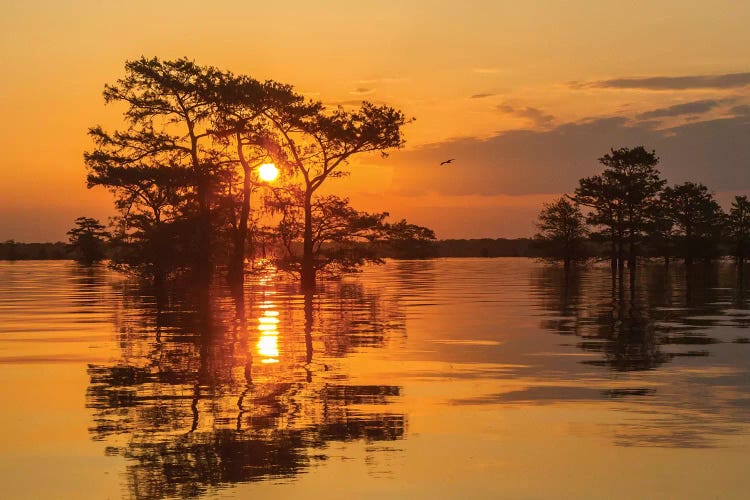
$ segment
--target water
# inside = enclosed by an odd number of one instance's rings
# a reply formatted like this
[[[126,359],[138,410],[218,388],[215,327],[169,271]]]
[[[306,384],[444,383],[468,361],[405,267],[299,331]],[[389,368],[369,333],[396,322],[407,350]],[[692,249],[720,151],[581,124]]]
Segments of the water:
[[[628,498],[636,497],[744,498],[750,485],[747,469],[750,464],[750,310],[732,265],[697,266],[688,277],[678,265],[668,272],[658,265],[643,270],[634,290],[613,290],[607,268],[591,266],[566,278],[561,270],[525,259],[448,259],[431,261],[392,261],[336,283],[325,283],[314,298],[298,295],[294,284],[270,272],[251,279],[242,292],[221,286],[195,290],[183,285],[156,297],[150,288],[103,268],[86,269],[69,262],[0,262],[0,437],[0,477],[4,498],[162,498],[198,496],[240,498],[379,498],[383,497]]]

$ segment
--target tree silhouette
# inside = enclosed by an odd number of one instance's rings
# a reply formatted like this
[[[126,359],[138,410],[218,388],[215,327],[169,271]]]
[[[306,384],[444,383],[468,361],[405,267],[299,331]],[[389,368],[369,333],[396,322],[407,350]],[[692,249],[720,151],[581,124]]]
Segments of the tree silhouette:
[[[686,265],[691,265],[695,257],[711,258],[718,255],[718,246],[723,224],[723,214],[721,209],[706,186],[692,182],[685,183],[665,188],[661,196],[663,204],[666,209],[663,215],[674,224],[678,238],[684,243],[682,247]]]
[[[115,219],[112,237],[112,252],[113,266],[118,269],[132,271],[154,276],[158,280],[163,280],[169,272],[182,268],[190,268],[195,262],[196,257],[191,244],[193,233],[190,227],[191,220],[185,215],[190,213],[190,192],[193,174],[191,168],[176,166],[152,166],[148,165],[130,166],[100,165],[88,173],[88,187],[100,185],[108,188],[115,197],[115,206],[121,215]]]
[[[674,223],[667,215],[669,207],[661,197],[655,208],[655,216],[648,240],[648,246],[652,255],[658,256],[663,258],[665,268],[669,268],[670,259],[676,251],[675,242],[676,237]]]
[[[307,116],[318,112],[321,108],[321,104],[308,101],[294,91],[292,86],[271,81],[261,82],[241,74],[240,76],[224,79],[216,89],[213,98],[217,109],[213,119],[216,135],[222,143],[235,149],[237,160],[243,173],[242,196],[238,217],[233,225],[232,238],[234,249],[230,262],[230,276],[234,279],[240,281],[244,280],[244,266],[251,208],[250,197],[259,185],[257,169],[264,163],[283,156],[274,136],[275,125],[267,116],[286,116],[292,114],[296,116]]]
[[[320,264],[315,262],[315,241],[313,215],[315,193],[327,179],[346,175],[345,166],[354,155],[370,152],[380,152],[384,157],[389,149],[400,148],[404,143],[402,128],[407,120],[402,112],[387,106],[378,106],[364,101],[358,110],[349,112],[339,108],[329,113],[320,105],[305,105],[298,102],[291,106],[272,106],[264,114],[274,124],[280,149],[277,153],[280,162],[290,167],[301,179],[299,204],[304,217],[302,235],[303,247],[300,267],[302,289],[314,289],[316,280],[316,269],[320,269]]]
[[[618,268],[621,274],[626,258],[631,269],[635,270],[639,248],[653,225],[658,207],[658,195],[666,181],[660,178],[659,171],[655,168],[659,160],[654,151],[649,152],[642,145],[634,148],[613,149],[607,154],[600,158],[599,162],[605,166],[605,170],[597,176],[581,179],[574,198],[579,204],[593,209],[587,220],[591,225],[603,227],[602,235],[610,240],[610,256],[613,269]]]
[[[201,276],[207,276],[210,269],[211,221],[212,213],[217,204],[222,168],[226,169],[231,163],[221,149],[214,147],[210,121],[214,107],[214,91],[228,75],[215,68],[200,66],[185,58],[169,61],[143,58],[125,63],[126,76],[113,85],[106,85],[104,92],[105,103],[120,102],[127,106],[124,116],[128,125],[126,130],[107,133],[100,127],[92,127],[89,132],[95,144],[94,150],[84,153],[89,172],[89,186],[100,185],[118,189],[126,195],[120,199],[121,204],[132,206],[128,202],[134,190],[125,188],[116,180],[123,172],[116,169],[134,168],[152,178],[165,168],[174,169],[179,179],[187,181],[180,194],[185,196],[190,206],[190,216],[193,221],[196,251],[196,268]],[[192,175],[184,176],[186,170]]]
[[[127,128],[110,133],[97,126],[89,130],[95,147],[84,155],[88,170],[88,187],[103,186],[113,192],[120,215],[116,220],[116,252],[112,255],[115,266],[153,274],[160,281],[173,271],[191,270],[205,281],[216,263],[228,262],[230,277],[242,282],[249,243],[262,236],[265,243],[269,235],[254,231],[268,207],[288,215],[279,227],[289,230],[290,213],[301,221],[301,232],[293,234],[303,243],[298,268],[304,289],[313,289],[317,271],[332,265],[333,247],[320,243],[331,239],[328,229],[323,235],[313,233],[323,227],[320,220],[314,229],[313,212],[333,218],[330,225],[341,225],[343,218],[350,218],[348,229],[355,231],[350,236],[337,235],[337,262],[345,262],[342,269],[350,269],[368,260],[359,244],[357,258],[349,241],[361,238],[365,231],[356,226],[372,215],[354,211],[341,196],[318,196],[317,192],[326,179],[346,175],[345,166],[354,155],[401,147],[404,141],[400,130],[407,121],[401,111],[365,102],[357,111],[326,110],[320,102],[307,100],[290,86],[272,81],[260,82],[255,79],[195,63],[187,59],[165,60],[143,58],[125,64],[125,77],[104,88],[105,103],[124,103]],[[279,205],[251,207],[250,197],[259,186],[257,167],[273,160],[285,171],[284,204],[296,204],[299,208],[279,210]],[[285,246],[282,250],[288,264],[290,255]],[[403,237],[410,225],[399,227]],[[381,216],[376,225],[386,228]],[[288,230],[280,239],[289,239]]]
[[[423,259],[433,257],[436,252],[435,242],[436,238],[434,231],[428,228],[414,224],[410,224],[405,219],[395,223],[387,223],[383,229],[383,237],[381,251],[392,257],[402,259]]]
[[[562,260],[565,269],[569,269],[571,262],[585,258],[584,249],[584,243],[588,233],[585,223],[585,218],[578,206],[564,197],[561,197],[555,201],[544,205],[543,209],[539,215],[537,226],[540,232],[535,236],[535,245],[545,257],[557,260]]]
[[[383,222],[388,213],[372,214],[358,211],[350,206],[348,199],[331,195],[317,197],[311,201],[309,218],[313,269],[315,274],[322,272],[335,275],[355,270],[365,262],[381,262],[380,258],[373,243],[381,239],[387,227]],[[269,197],[267,203],[271,209],[281,214],[281,219],[276,230],[285,252],[280,261],[282,268],[299,274],[303,274],[304,248],[301,256],[297,242],[304,238],[306,229],[305,194],[301,188],[294,186],[276,190],[273,197]]]
[[[732,252],[736,259],[739,266],[743,266],[744,262],[750,242],[750,202],[747,196],[735,196],[730,209],[727,219],[727,232],[733,248]]]
[[[78,217],[75,221],[75,227],[68,231],[70,244],[75,252],[75,259],[82,264],[89,265],[102,260],[106,257],[106,242],[109,236],[104,227],[97,219],[85,217]]]

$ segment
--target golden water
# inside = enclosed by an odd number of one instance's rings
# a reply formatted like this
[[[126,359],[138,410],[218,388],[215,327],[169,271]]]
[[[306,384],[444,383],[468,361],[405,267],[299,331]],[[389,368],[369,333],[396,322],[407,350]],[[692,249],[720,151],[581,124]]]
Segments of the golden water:
[[[678,265],[667,273],[658,265],[643,270],[634,290],[613,290],[607,269],[593,266],[565,278],[561,270],[525,259],[447,259],[431,261],[393,261],[342,281],[324,284],[315,296],[298,295],[295,285],[270,272],[250,279],[242,291],[218,285],[200,289],[182,285],[157,298],[150,288],[100,267],[87,269],[68,262],[0,262],[0,477],[3,498],[164,498],[194,496],[252,498],[465,498],[470,497],[537,498],[745,498],[750,487],[750,330],[750,311],[732,265],[697,266],[688,277]]]

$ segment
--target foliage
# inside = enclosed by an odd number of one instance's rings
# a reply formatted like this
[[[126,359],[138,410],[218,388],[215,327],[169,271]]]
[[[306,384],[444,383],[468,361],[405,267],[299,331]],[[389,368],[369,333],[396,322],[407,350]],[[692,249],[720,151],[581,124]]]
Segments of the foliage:
[[[155,231],[162,235],[162,222],[178,224],[190,221],[194,226],[192,237],[194,265],[203,270],[207,270],[211,257],[212,221],[228,190],[222,185],[230,180],[232,160],[215,144],[210,124],[214,108],[214,90],[231,75],[215,68],[200,66],[184,58],[171,61],[142,58],[125,64],[126,76],[113,85],[105,86],[104,97],[106,103],[119,102],[127,105],[124,115],[128,129],[107,133],[100,127],[92,127],[89,132],[95,147],[84,155],[89,172],[88,187],[101,186],[109,188],[116,197],[116,206],[120,211],[120,242],[127,241],[132,229],[136,234],[148,237]],[[173,249],[190,248],[188,241],[181,241],[181,245]],[[151,263],[160,259],[152,256]]]
[[[368,262],[382,262],[373,243],[379,240],[385,229],[384,220],[388,213],[373,214],[357,211],[349,205],[349,200],[332,195],[316,197],[311,206],[311,236],[314,271],[334,275],[354,271],[358,267]],[[282,255],[278,260],[279,267],[301,275],[304,256],[297,243],[302,239],[305,232],[305,209],[304,204],[305,192],[295,185],[290,187],[274,190],[274,196],[266,201],[267,206],[281,216],[275,231],[283,249]]]
[[[735,196],[730,209],[726,222],[727,235],[732,245],[732,256],[733,254],[741,265],[747,253],[750,242],[750,202],[747,196]]]
[[[539,232],[535,237],[535,245],[544,257],[556,260],[561,260],[567,268],[573,261],[586,259],[585,248],[585,242],[588,232],[585,222],[585,218],[577,204],[570,201],[564,196],[551,203],[545,204],[539,216],[537,225]]]
[[[402,112],[388,106],[378,106],[365,101],[357,111],[346,111],[340,107],[330,113],[319,103],[307,103],[299,99],[288,103],[284,100],[282,106],[272,105],[262,114],[273,124],[278,148],[273,152],[278,163],[289,167],[300,179],[299,190],[303,213],[301,237],[303,241],[302,258],[300,264],[302,287],[308,289],[314,288],[316,272],[320,267],[315,261],[315,252],[313,217],[316,192],[328,178],[334,178],[346,175],[344,168],[353,155],[371,152],[380,152],[384,157],[388,149],[403,147],[402,128],[408,121]]]
[[[85,217],[78,217],[75,221],[75,227],[67,232],[70,244],[74,251],[75,259],[82,264],[89,265],[102,260],[106,257],[106,246],[109,235],[105,230],[104,226],[96,219]]]
[[[423,259],[434,257],[437,251],[436,244],[436,237],[434,231],[426,227],[408,223],[405,219],[395,223],[386,223],[383,228],[383,234],[381,242],[381,252],[390,257],[398,259]]]
[[[613,149],[598,160],[605,168],[601,174],[580,180],[579,186],[575,192],[574,200],[579,204],[592,209],[587,218],[588,223],[601,229],[599,235],[610,241],[610,259],[622,269],[626,255],[631,266],[635,265],[640,246],[653,228],[658,210],[659,200],[658,196],[666,181],[661,178],[656,166],[659,160],[655,153],[640,146],[631,149],[627,148]]]
[[[704,259],[717,258],[720,254],[719,246],[722,235],[724,215],[720,207],[707,187],[700,183],[686,182],[681,184],[665,188],[661,196],[664,209],[663,216],[674,225],[680,256],[685,258],[686,264],[691,264],[694,258],[699,257]]]
[[[188,59],[164,60],[143,58],[125,63],[125,77],[104,88],[105,103],[124,103],[126,128],[109,133],[99,126],[90,128],[94,149],[85,153],[89,187],[102,186],[112,191],[119,214],[115,221],[113,264],[118,267],[163,274],[182,269],[195,269],[201,277],[209,275],[213,263],[228,262],[231,275],[242,278],[248,247],[262,232],[256,230],[258,214],[267,209],[283,215],[277,239],[292,245],[290,237],[302,240],[302,259],[288,258],[297,265],[307,288],[314,286],[316,272],[324,268],[347,271],[376,258],[360,247],[374,226],[385,232],[382,214],[366,214],[352,209],[344,197],[316,195],[324,180],[345,175],[344,167],[353,155],[402,147],[402,127],[407,121],[401,111],[365,102],[357,111],[327,110],[320,102],[307,100],[288,85],[272,81],[260,82],[250,77],[196,64]],[[286,172],[287,186],[277,191],[285,196],[251,214],[250,197],[261,185],[257,177],[257,166],[273,160]],[[405,223],[391,227],[392,234],[402,233],[405,240],[430,236]]]
[[[27,243],[17,242],[11,239],[4,242],[0,242],[0,260],[50,260],[69,259],[73,258],[72,250],[68,244],[62,242],[50,243]]]

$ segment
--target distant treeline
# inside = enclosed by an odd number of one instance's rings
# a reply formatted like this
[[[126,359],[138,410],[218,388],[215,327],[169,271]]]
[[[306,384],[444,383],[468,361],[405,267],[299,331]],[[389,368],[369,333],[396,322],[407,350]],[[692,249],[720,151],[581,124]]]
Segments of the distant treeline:
[[[567,194],[550,203],[544,205],[537,222],[538,231],[533,245],[545,258],[562,262],[567,269],[573,262],[597,258],[610,260],[613,279],[619,274],[621,284],[625,267],[631,270],[629,274],[632,283],[639,260],[655,258],[663,259],[664,265],[669,266],[672,259],[680,259],[688,268],[696,261],[708,262],[733,255],[741,271],[750,251],[750,200],[746,195],[735,196],[727,213],[723,210],[708,187],[698,182],[688,181],[669,186],[656,167],[660,161],[655,152],[639,147],[612,149],[598,160],[605,167],[599,174],[580,179],[572,195]]]
[[[501,238],[496,239],[485,238],[481,239],[449,239],[432,242],[428,248],[423,245],[412,248],[406,245],[397,252],[384,248],[380,253],[382,257],[401,259],[418,259],[438,257],[536,257],[537,252],[531,247],[532,240],[528,238],[511,239]],[[69,244],[61,242],[51,243],[23,243],[10,240],[0,244],[0,260],[63,260],[75,258],[75,252]]]
[[[62,242],[50,243],[22,243],[9,240],[4,242],[0,243],[0,260],[50,260],[73,259],[74,257],[72,248],[67,244]]]
[[[452,239],[440,240],[434,243],[435,257],[511,257],[530,256],[529,250],[532,240],[527,238],[513,239],[507,239],[503,238],[493,239],[486,238],[482,239]]]

